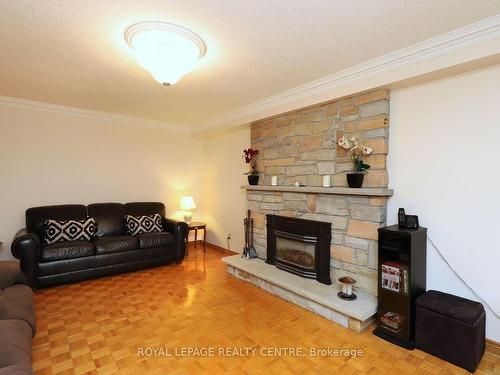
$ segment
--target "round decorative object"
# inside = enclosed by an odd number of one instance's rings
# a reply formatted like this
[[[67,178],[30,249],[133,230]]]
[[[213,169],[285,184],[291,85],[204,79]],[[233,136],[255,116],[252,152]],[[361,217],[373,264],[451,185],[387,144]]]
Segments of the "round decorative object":
[[[364,178],[364,174],[362,173],[349,173],[347,174],[347,178],[348,186],[351,188],[361,188]]]
[[[249,185],[258,185],[259,179],[259,175],[248,175],[248,181]]]
[[[338,291],[337,296],[342,299],[351,301],[356,299],[358,297],[353,293],[352,292],[352,285],[356,283],[356,280],[348,276],[345,276],[340,278],[337,280],[341,283],[342,289],[343,290],[339,292]]]

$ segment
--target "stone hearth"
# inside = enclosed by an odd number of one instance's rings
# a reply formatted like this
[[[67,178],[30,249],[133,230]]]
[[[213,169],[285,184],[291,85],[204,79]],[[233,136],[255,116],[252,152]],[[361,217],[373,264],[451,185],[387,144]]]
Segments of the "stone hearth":
[[[357,292],[357,299],[353,301],[344,301],[337,297],[337,288],[322,284],[317,281],[300,277],[279,269],[272,265],[266,264],[262,259],[244,259],[239,254],[221,259],[228,267],[228,272],[235,277],[251,283],[286,300],[320,315],[345,327],[358,332],[364,329],[373,321],[377,305],[376,298],[363,292]]]

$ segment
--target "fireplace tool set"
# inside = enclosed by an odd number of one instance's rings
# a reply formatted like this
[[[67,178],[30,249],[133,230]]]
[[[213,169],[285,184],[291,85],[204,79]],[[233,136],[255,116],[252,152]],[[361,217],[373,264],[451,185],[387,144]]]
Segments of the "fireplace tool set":
[[[244,257],[247,259],[256,258],[257,254],[256,250],[253,245],[253,220],[251,217],[251,212],[249,209],[247,212],[247,216],[244,220],[245,236],[245,245],[243,251],[242,257]]]

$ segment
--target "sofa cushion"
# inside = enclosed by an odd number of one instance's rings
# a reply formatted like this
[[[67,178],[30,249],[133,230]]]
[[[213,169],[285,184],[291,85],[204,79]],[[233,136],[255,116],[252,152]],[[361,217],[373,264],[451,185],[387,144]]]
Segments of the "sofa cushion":
[[[139,216],[127,215],[125,216],[126,224],[127,234],[132,235],[136,235],[144,233],[161,232],[163,227],[162,217],[158,214],[151,215],[147,215]]]
[[[0,289],[2,289],[12,285],[16,283],[16,281],[20,278],[21,274],[19,261],[0,261]]]
[[[31,370],[32,333],[31,327],[25,322],[21,320],[11,319],[6,320],[0,320],[0,332],[2,333],[0,336],[0,368],[15,365]]]
[[[91,269],[96,267],[96,256],[88,256],[85,257],[70,259],[61,260],[49,262],[40,262],[38,265],[38,278],[46,276],[51,276],[59,274],[64,274],[73,272],[81,270],[86,270]]]
[[[174,234],[163,232],[158,233],[146,233],[140,234],[136,236],[139,241],[139,246],[142,250],[144,248],[163,247],[176,242],[176,238]]]
[[[134,250],[138,248],[138,241],[136,237],[130,236],[111,236],[107,237],[104,237],[94,240],[94,243],[96,247],[96,253],[99,254],[118,252],[125,251]]]
[[[75,204],[69,205],[61,205],[37,207],[29,208],[26,212],[26,226],[28,231],[36,233],[42,239],[44,234],[43,232],[45,220],[49,219],[60,220],[84,220],[87,216],[87,211],[85,205]]]
[[[32,288],[25,285],[14,285],[3,290],[0,294],[0,320],[11,319],[17,319],[22,320],[29,324],[32,330],[33,337],[36,331],[36,322]]]
[[[49,219],[45,221],[44,235],[43,239],[46,244],[51,244],[59,242],[76,241],[89,241],[95,234],[98,227],[94,218],[87,218],[83,220],[57,220]]]
[[[84,257],[94,255],[95,253],[95,249],[94,245],[90,242],[82,241],[69,241],[67,242],[61,242],[48,245],[42,248],[41,253],[41,261],[45,262],[69,259]]]
[[[125,216],[123,203],[96,203],[87,206],[88,215],[95,218],[98,223],[96,237],[110,236],[117,236],[125,234],[124,229],[124,216]]]

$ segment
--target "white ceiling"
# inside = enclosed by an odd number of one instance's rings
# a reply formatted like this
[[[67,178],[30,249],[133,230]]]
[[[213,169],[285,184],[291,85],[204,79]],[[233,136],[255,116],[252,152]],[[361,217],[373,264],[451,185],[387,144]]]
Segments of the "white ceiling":
[[[0,2],[0,95],[10,96],[155,120],[197,128],[206,123],[258,100],[418,42],[500,13],[500,1],[496,0],[348,0],[313,1],[215,0],[211,1],[177,0],[64,0],[5,0]],[[148,20],[156,20],[176,23],[189,28],[202,36],[208,47],[207,54],[195,70],[172,87],[164,88],[136,63],[123,38],[123,32],[130,24]]]

